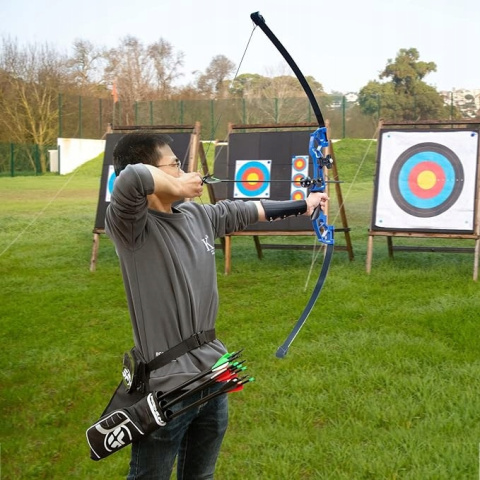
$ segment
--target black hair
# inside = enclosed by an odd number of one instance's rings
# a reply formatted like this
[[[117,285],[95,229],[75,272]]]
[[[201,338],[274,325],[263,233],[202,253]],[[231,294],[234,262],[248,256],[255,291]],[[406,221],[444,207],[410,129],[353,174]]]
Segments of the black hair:
[[[160,148],[171,143],[172,139],[169,135],[154,133],[135,132],[123,135],[115,146],[113,152],[113,162],[115,173],[118,176],[123,169],[128,165],[142,163],[156,166],[161,158]]]

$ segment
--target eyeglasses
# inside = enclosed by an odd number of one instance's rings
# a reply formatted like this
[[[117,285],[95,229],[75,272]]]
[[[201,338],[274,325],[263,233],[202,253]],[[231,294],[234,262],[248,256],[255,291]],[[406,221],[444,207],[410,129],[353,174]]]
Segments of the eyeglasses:
[[[164,167],[173,167],[179,169],[181,168],[181,164],[180,160],[177,159],[174,163],[164,165],[160,165],[156,166],[159,168]]]

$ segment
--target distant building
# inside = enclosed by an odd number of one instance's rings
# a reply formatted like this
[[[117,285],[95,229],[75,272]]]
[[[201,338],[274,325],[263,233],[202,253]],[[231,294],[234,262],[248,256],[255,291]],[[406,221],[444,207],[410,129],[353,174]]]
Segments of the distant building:
[[[354,103],[358,101],[358,93],[353,92],[349,92],[344,95],[347,102],[349,102]]]
[[[446,105],[452,105],[459,109],[463,116],[471,118],[475,118],[480,115],[480,89],[475,89],[471,90],[465,89],[454,89],[451,91],[441,91],[439,93],[443,98]]]
[[[336,92],[330,96],[330,108],[341,108],[344,106],[344,102],[349,103],[356,103],[358,100],[358,94],[354,92],[349,92],[345,94],[337,92]]]

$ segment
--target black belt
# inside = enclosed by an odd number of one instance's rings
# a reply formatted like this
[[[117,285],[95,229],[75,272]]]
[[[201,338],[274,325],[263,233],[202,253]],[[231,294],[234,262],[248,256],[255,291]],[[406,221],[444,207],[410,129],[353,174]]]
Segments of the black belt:
[[[157,356],[146,365],[147,372],[155,370],[167,364],[186,353],[199,347],[216,339],[215,329],[210,329],[212,330],[203,331],[193,334],[192,336]]]

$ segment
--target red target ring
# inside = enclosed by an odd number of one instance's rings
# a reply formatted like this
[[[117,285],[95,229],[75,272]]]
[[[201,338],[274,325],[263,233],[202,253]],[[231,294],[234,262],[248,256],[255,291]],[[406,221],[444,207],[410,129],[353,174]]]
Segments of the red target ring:
[[[411,171],[408,180],[409,186],[413,194],[424,199],[435,197],[441,192],[445,184],[445,173],[441,166],[436,163],[429,161],[425,161],[416,165]]]

